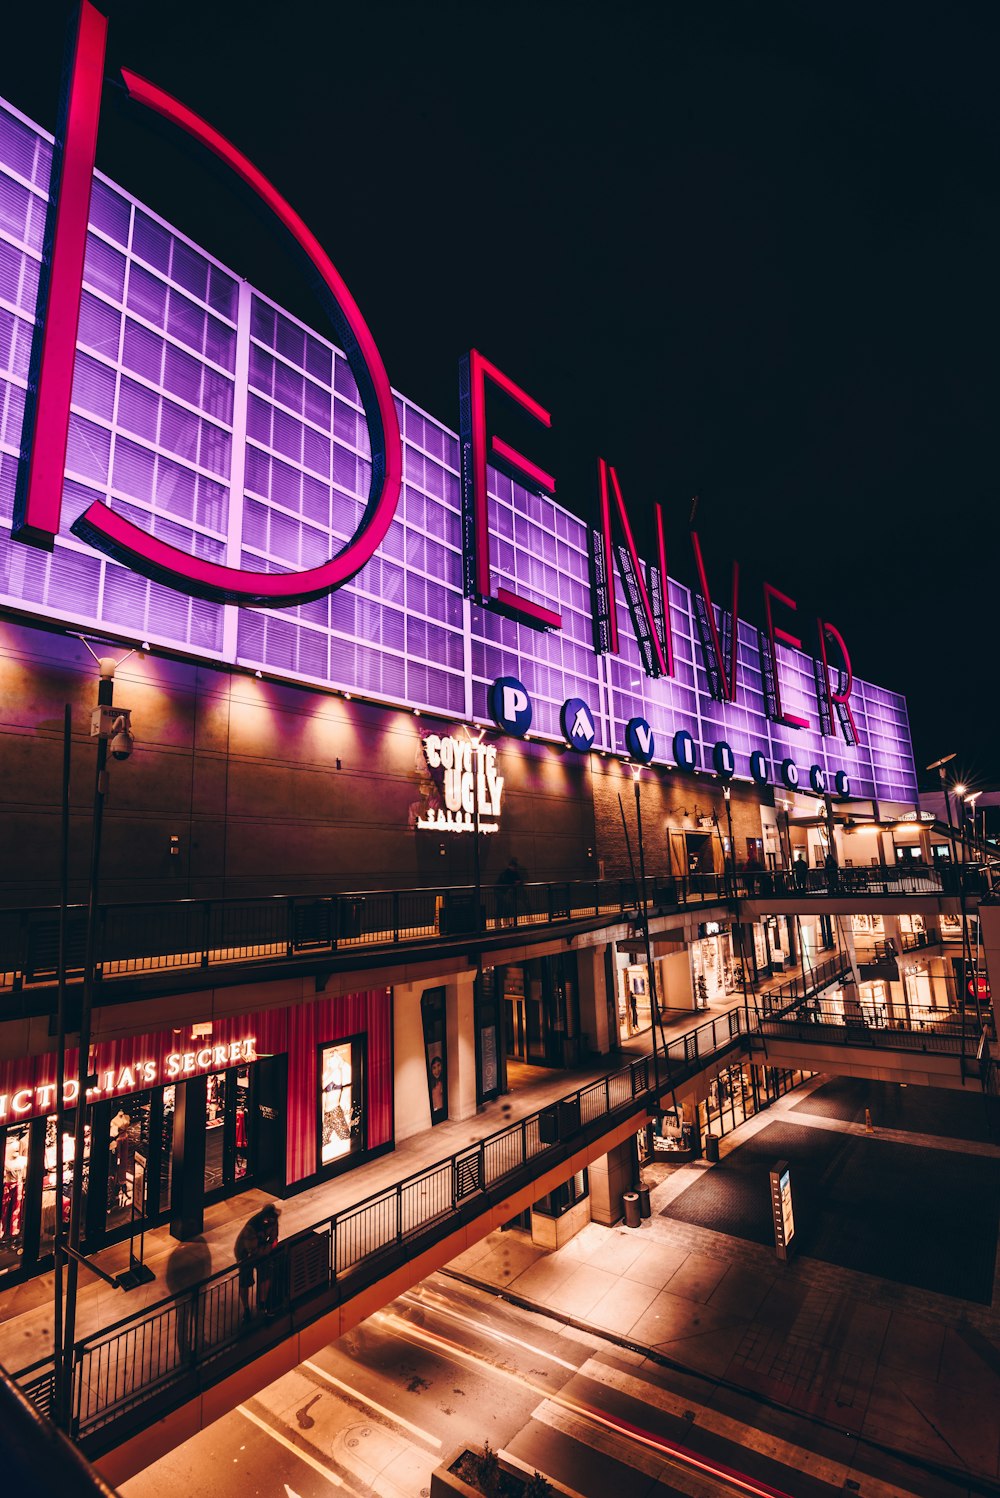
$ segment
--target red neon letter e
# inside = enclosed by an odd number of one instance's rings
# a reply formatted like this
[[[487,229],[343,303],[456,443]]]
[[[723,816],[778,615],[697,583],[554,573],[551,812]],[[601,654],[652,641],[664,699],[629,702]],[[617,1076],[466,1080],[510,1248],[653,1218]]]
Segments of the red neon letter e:
[[[801,639],[774,625],[772,613],[772,599],[794,611],[797,607],[795,601],[767,583],[763,583],[765,614],[774,682],[776,721],[793,727],[806,728],[810,726],[811,721],[782,711],[776,645],[777,641],[796,649],[801,649],[802,644]]]
[[[474,349],[460,361],[460,420],[464,549],[466,594],[486,601],[494,597],[503,609],[535,627],[561,629],[561,615],[498,585],[495,596],[491,590],[487,486],[487,442],[485,400],[485,383],[487,379],[507,394],[544,426],[551,427],[551,415],[502,371]],[[495,435],[490,446],[497,458],[548,494],[556,492],[554,478]]]

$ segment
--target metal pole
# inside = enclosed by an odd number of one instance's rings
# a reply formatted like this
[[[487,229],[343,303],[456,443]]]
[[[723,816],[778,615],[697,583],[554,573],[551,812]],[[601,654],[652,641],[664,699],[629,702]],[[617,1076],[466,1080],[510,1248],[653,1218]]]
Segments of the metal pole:
[[[640,778],[634,768],[633,773],[637,818],[637,838],[642,892],[641,915],[649,984],[653,1038],[654,1077],[657,1090],[657,1112],[660,1105],[660,1082],[656,1030],[659,1029],[667,1072],[667,1083],[670,1087],[673,1104],[676,1111],[677,1103],[670,1072],[670,1062],[659,1002],[655,971],[650,938],[646,896],[646,881],[644,859],[644,847],[641,814]]]
[[[482,740],[481,736],[474,743],[473,797],[474,841],[474,873],[476,906],[474,930],[478,935],[482,929],[481,859],[480,850],[480,822],[479,795],[481,771],[481,746]],[[516,886],[512,886],[512,892],[516,894]]]
[[[729,858],[731,882],[731,898],[735,900],[737,896],[737,882],[734,831],[731,810],[731,788],[727,785],[723,789],[727,821],[729,845]],[[748,893],[752,893],[748,888]]]
[[[69,873],[69,822],[71,754],[71,705],[64,706],[60,849],[60,903],[58,937],[57,1006],[56,1118],[56,1199],[53,1243],[54,1265],[53,1406],[57,1425],[63,1425],[69,1404],[64,1399],[63,1356],[63,1303],[62,1196],[64,1173],[63,1144],[65,1121],[64,1097],[66,1042],[66,931]]]
[[[102,734],[97,743],[84,965],[78,1050],[78,1090],[75,1106],[74,1154],[68,1243],[63,1384],[63,1421],[68,1432],[72,1399],[80,1247],[83,1236],[83,1174],[90,1054],[101,848],[104,802],[107,786],[108,739]],[[114,662],[101,662],[101,675],[98,691],[98,706],[111,706],[113,701]]]

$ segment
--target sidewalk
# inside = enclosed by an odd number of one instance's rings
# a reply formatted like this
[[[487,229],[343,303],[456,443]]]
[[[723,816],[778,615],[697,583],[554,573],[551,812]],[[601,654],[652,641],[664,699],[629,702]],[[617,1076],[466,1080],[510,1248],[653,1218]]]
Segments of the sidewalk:
[[[523,1233],[495,1233],[460,1256],[449,1266],[480,1285],[503,1289],[538,1309],[617,1336],[707,1376],[696,1397],[709,1406],[716,1396],[712,1380],[723,1381],[891,1446],[961,1469],[1000,1476],[1000,1437],[995,1412],[1000,1406],[1000,1277],[995,1277],[992,1304],[987,1307],[806,1258],[781,1263],[767,1246],[659,1215],[667,1205],[715,1167],[699,1162],[669,1170],[651,1193],[652,1216],[637,1229],[590,1224],[558,1251],[536,1248]],[[818,1076],[721,1140],[721,1160],[773,1123],[859,1132],[858,1124],[837,1124],[808,1110],[808,1097],[823,1081]],[[950,1146],[1000,1159],[998,1145],[950,1142]],[[944,1139],[904,1135],[910,1147],[949,1147]]]
[[[281,1203],[281,1238],[287,1238],[412,1176],[527,1115],[650,1052],[650,1032],[633,1037],[598,1065],[572,1071],[513,1065],[515,1090],[482,1106],[476,1115],[462,1121],[449,1121],[403,1140],[393,1151],[335,1179],[310,1188]],[[204,1234],[186,1244],[174,1239],[166,1225],[146,1232],[145,1261],[156,1277],[150,1284],[126,1293],[112,1288],[80,1269],[77,1337],[93,1334],[234,1263],[233,1242],[246,1219],[272,1198],[254,1189],[206,1208]],[[0,1364],[14,1373],[52,1353],[54,1273],[49,1271],[0,1293]],[[725,1005],[664,1020],[668,1041],[743,1004],[734,997]],[[93,1261],[112,1276],[128,1268],[129,1244],[125,1241],[93,1254]]]

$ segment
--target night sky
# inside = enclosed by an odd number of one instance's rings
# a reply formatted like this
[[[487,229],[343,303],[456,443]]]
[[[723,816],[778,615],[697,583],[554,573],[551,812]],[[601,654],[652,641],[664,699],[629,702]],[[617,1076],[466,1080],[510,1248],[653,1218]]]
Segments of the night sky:
[[[259,164],[318,234],[363,309],[395,386],[454,429],[458,425],[457,359],[475,345],[553,413],[551,433],[491,405],[493,427],[557,476],[557,498],[581,515],[594,517],[598,454],[615,464],[642,541],[648,539],[654,501],[666,506],[669,571],[689,584],[695,579],[687,528],[692,495],[700,495],[699,526],[716,600],[726,596],[731,558],[741,561],[741,614],[761,623],[764,579],[798,599],[805,647],[813,650],[818,611],[841,627],[858,673],[907,694],[918,767],[957,749],[956,769],[974,786],[1000,782],[996,483],[998,188],[996,77],[1000,9],[988,6],[616,3],[264,5],[218,0],[113,10],[108,69],[126,64],[189,102]],[[226,184],[148,117],[108,104],[103,117],[98,165],[241,274],[321,328],[320,314],[279,244]],[[71,6],[55,1],[5,10],[0,92],[50,129],[56,117],[64,22]]]

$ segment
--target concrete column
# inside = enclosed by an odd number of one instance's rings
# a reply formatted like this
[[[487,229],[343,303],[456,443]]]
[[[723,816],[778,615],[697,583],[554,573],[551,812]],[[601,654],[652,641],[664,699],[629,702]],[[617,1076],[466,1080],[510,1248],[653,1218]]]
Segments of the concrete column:
[[[585,1049],[593,1054],[607,1055],[611,1047],[608,1012],[609,1008],[606,988],[605,951],[603,945],[579,950],[577,957],[580,1025]]]
[[[420,1000],[424,989],[435,985],[427,982],[396,984],[393,997],[394,1044],[394,1094],[395,1138],[397,1143],[415,1133],[421,1132],[431,1126],[430,1106]],[[448,1073],[452,1069],[448,1055]]]
[[[590,1166],[588,1175],[590,1196],[591,1220],[609,1226],[619,1222],[623,1216],[622,1201],[623,1192],[634,1189],[638,1179],[638,1165],[635,1139],[628,1138]]]
[[[476,1050],[474,999],[475,971],[469,971],[448,979],[446,986],[446,1014],[448,1073],[448,1097],[449,1119],[462,1120],[473,1116],[477,1113]]]

